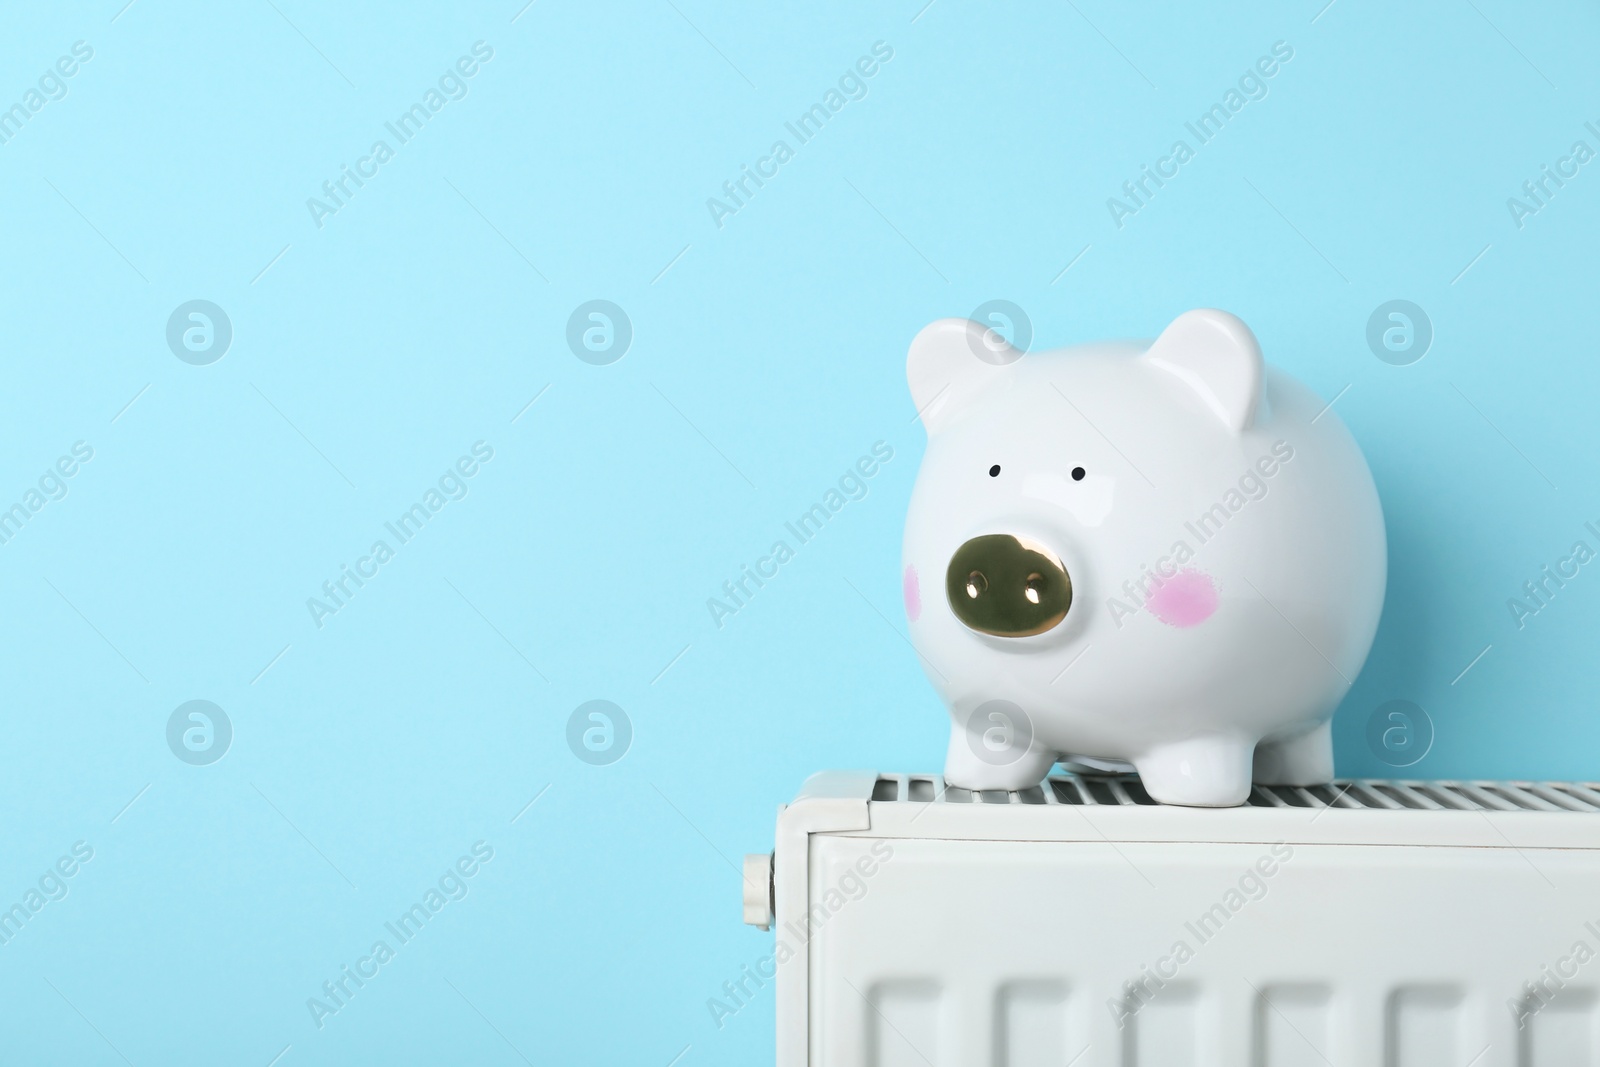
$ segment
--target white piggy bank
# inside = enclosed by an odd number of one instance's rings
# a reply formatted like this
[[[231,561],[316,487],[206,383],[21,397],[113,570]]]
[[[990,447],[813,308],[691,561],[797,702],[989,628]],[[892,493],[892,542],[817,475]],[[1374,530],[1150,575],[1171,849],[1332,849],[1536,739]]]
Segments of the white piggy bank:
[[[1298,381],[1264,366],[1257,340],[1238,318],[1218,310],[1196,310],[1178,317],[1154,343],[1106,342],[1024,356],[975,322],[937,321],[918,334],[907,357],[910,391],[930,439],[908,509],[903,552],[904,594],[912,642],[954,721],[944,774],[948,784],[973,789],[1019,789],[1038,784],[1060,757],[1132,763],[1151,797],[1166,803],[1219,806],[1244,803],[1253,783],[1313,786],[1333,777],[1330,717],[1363,665],[1378,623],[1386,581],[1386,540],[1379,499],[1362,453],[1330,407]]]

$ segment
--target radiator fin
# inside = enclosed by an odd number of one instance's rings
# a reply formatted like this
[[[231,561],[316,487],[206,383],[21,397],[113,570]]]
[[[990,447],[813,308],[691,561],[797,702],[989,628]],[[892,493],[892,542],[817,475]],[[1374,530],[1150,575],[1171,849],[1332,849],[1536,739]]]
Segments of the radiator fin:
[[[1264,986],[1258,991],[1255,1014],[1256,1044],[1254,1067],[1319,1067],[1330,1062],[1330,1018],[1331,990],[1324,984],[1280,984]]]
[[[1528,782],[1400,781],[1351,779],[1311,787],[1254,785],[1246,803],[1252,807],[1318,809],[1331,807],[1368,810],[1600,813],[1600,783]],[[947,785],[939,775],[882,775],[876,781],[871,800],[881,803],[1020,805],[1144,806],[1156,804],[1135,775],[1062,774],[1049,777],[1045,783],[1012,793],[1000,790],[974,791]]]
[[[1200,1000],[1198,990],[1191,984],[1169,984],[1161,990],[1160,996],[1139,1006],[1132,1004],[1128,1006],[1137,1012],[1129,1022],[1123,1060],[1127,1067],[1198,1067],[1198,1055]]]
[[[877,983],[868,994],[871,1057],[869,1061],[871,1067],[941,1067],[941,1043],[939,1034],[941,991],[937,983],[925,980],[898,980]]]
[[[1390,995],[1386,1013],[1386,1067],[1460,1067],[1483,1050],[1465,1048],[1463,1043],[1464,1009],[1464,992],[1457,986],[1404,986]]]
[[[1535,1012],[1519,1032],[1520,1046],[1517,1061],[1518,1067],[1559,1067],[1563,1065],[1600,1065],[1600,999],[1593,988],[1576,988],[1569,986],[1541,1005],[1536,999],[1525,1006],[1526,1010]]]
[[[1074,1041],[1069,1029],[1068,992],[1064,983],[1046,980],[1010,982],[1002,986],[998,994],[996,1009],[997,1021],[995,1059],[996,1067],[1058,1067],[1069,1062],[1085,1043],[1081,1040]]]
[[[1065,778],[1050,778],[1049,783],[1052,792],[1060,804],[1080,805],[1085,802],[1076,781]]]

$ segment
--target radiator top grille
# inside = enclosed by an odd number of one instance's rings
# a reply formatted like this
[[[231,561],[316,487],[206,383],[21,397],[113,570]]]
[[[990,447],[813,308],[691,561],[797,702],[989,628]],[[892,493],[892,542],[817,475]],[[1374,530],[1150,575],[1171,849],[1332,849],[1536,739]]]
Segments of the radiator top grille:
[[[1600,813],[1600,783],[1341,779],[1322,787],[1254,786],[1246,805],[1268,808],[1336,808],[1375,810],[1441,810],[1502,812],[1519,811]],[[1039,785],[1018,791],[989,790],[977,791],[947,786],[938,775],[882,775],[877,778],[871,799],[876,802],[953,804],[1131,806],[1158,804],[1144,789],[1136,774],[1096,775],[1052,775]]]

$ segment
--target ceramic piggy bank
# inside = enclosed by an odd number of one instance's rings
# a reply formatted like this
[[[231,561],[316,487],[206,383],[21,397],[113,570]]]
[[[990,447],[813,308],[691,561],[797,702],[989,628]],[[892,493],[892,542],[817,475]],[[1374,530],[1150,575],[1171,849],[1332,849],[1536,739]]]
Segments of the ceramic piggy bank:
[[[1109,342],[1025,356],[976,323],[953,319],[933,323],[916,336],[908,356],[909,388],[930,440],[911,499],[903,546],[903,586],[912,642],[954,722],[944,773],[948,784],[971,789],[1021,789],[1039,783],[1059,757],[1132,763],[1150,796],[1167,803],[1220,806],[1244,803],[1253,784],[1313,785],[1333,777],[1330,717],[1363,665],[1378,623],[1386,582],[1386,540],[1379,500],[1364,456],[1328,404],[1291,377],[1265,366],[1255,335],[1236,317],[1217,310],[1194,310],[1179,317],[1152,343]]]

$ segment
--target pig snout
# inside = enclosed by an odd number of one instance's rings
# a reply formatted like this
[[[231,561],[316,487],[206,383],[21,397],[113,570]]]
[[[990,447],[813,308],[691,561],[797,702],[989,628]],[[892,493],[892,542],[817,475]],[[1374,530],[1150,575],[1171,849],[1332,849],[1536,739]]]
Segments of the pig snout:
[[[1044,633],[1063,622],[1072,601],[1072,582],[1058,555],[1038,543],[1010,534],[989,534],[975,537],[962,544],[951,558],[946,575],[946,596],[953,612],[961,623],[976,632],[1015,639]]]

